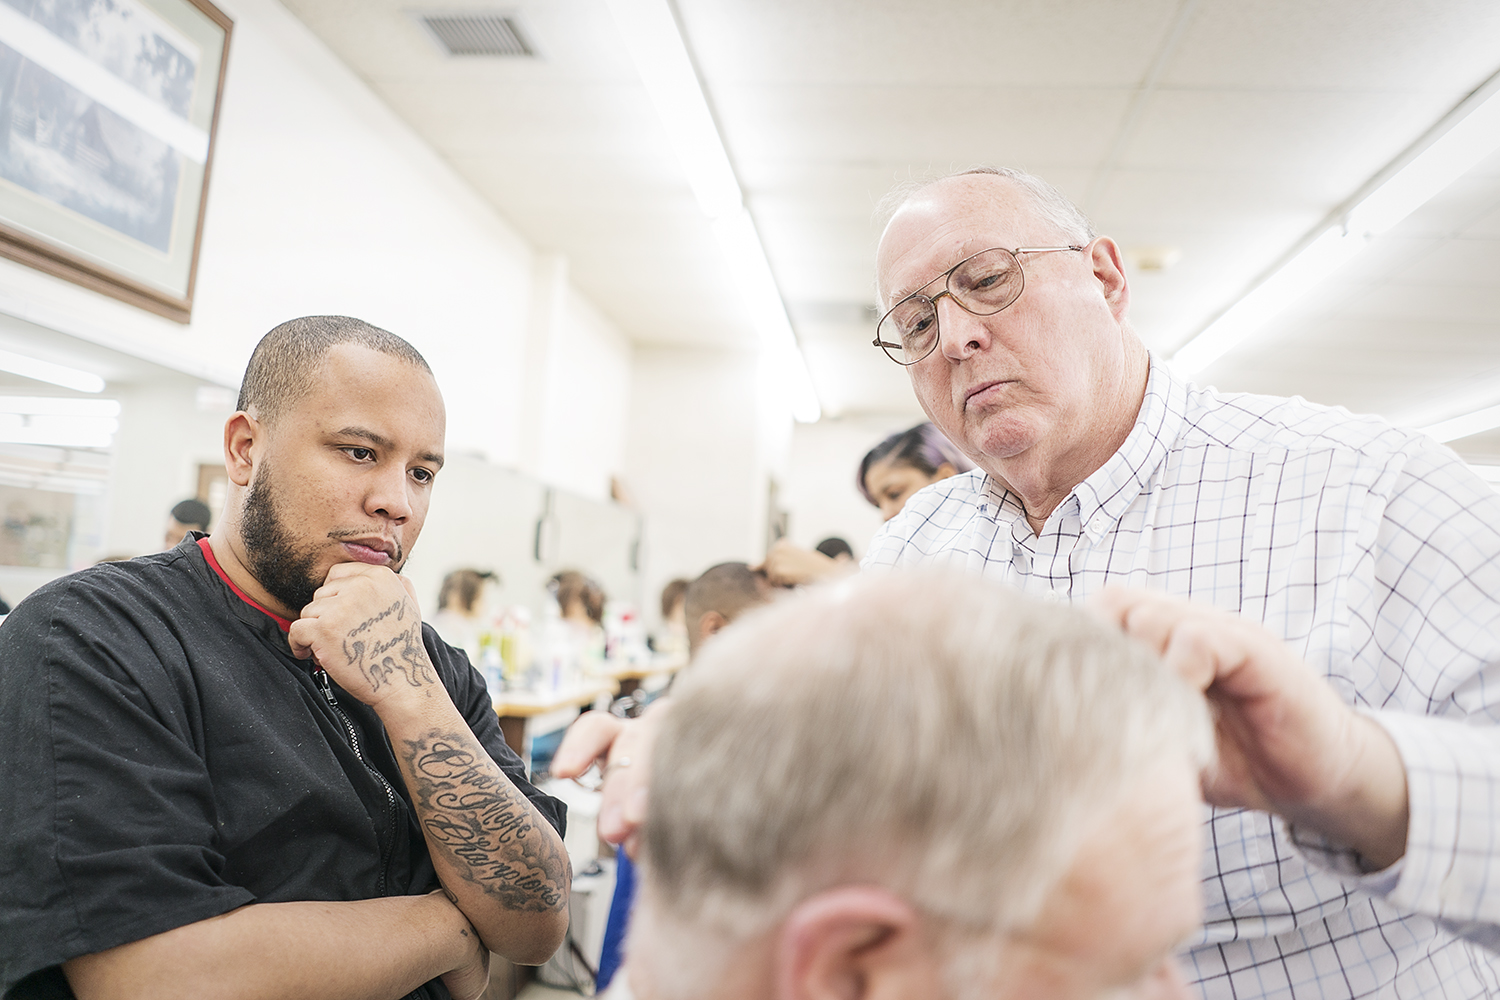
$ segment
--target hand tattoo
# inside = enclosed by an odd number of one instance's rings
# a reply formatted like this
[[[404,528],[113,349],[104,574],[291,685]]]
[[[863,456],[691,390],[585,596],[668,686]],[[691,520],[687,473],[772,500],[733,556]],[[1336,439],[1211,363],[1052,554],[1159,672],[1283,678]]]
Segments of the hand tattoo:
[[[564,907],[570,874],[568,859],[548,830],[539,830],[526,798],[486,756],[471,733],[432,733],[427,740],[404,741],[408,768],[417,777],[412,789],[430,844],[447,854],[464,877],[511,910],[541,912]]]
[[[421,640],[420,621],[416,621],[392,638],[383,642],[356,638],[393,614],[399,623],[406,617],[407,602],[404,598],[350,631],[342,644],[347,662],[360,670],[369,682],[372,692],[377,692],[385,685],[395,683],[394,678],[399,673],[411,687],[419,687],[437,682]]]

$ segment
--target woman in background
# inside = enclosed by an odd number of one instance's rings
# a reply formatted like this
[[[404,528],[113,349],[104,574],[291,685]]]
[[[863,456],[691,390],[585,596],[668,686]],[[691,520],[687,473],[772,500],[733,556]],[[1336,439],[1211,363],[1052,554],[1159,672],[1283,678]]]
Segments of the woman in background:
[[[931,422],[925,422],[907,430],[889,436],[864,456],[856,475],[856,485],[867,501],[880,510],[883,520],[889,521],[900,512],[911,495],[924,487],[975,467]]]
[[[466,651],[472,664],[479,665],[479,636],[484,626],[484,615],[486,603],[483,598],[486,585],[494,579],[493,572],[465,568],[452,571],[443,578],[438,600],[438,610],[429,621],[446,643]]]
[[[869,503],[879,509],[884,521],[896,516],[911,496],[922,488],[975,467],[931,422],[925,422],[906,430],[892,434],[866,453],[857,470],[856,486]],[[772,583],[779,586],[794,586],[824,580],[850,571],[850,563],[836,560],[816,551],[802,550],[784,539],[771,547],[761,568]]]
[[[596,627],[602,628],[606,601],[606,596],[601,586],[582,572],[575,570],[564,570],[554,575],[551,583],[563,620],[572,622],[585,628]]]

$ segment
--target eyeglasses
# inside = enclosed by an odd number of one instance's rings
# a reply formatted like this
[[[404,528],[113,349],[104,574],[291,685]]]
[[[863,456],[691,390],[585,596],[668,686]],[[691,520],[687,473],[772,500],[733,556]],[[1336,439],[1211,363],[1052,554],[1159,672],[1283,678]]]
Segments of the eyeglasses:
[[[897,302],[879,321],[873,344],[883,350],[893,361],[904,366],[914,365],[932,353],[939,342],[937,301],[947,295],[961,308],[974,316],[989,316],[1004,310],[1018,299],[1024,287],[1024,275],[1019,255],[1085,250],[1084,244],[1057,247],[1005,249],[993,248],[981,251],[961,261],[926,286],[943,280],[945,288],[932,297],[918,291]]]

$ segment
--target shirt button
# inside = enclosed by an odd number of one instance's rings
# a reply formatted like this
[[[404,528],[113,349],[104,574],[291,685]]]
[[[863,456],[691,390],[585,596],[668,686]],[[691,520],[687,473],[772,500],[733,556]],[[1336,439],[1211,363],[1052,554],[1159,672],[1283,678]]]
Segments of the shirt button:
[[[1090,524],[1091,529],[1096,533],[1104,531],[1106,523],[1106,517],[1102,514],[1097,514],[1091,519]]]

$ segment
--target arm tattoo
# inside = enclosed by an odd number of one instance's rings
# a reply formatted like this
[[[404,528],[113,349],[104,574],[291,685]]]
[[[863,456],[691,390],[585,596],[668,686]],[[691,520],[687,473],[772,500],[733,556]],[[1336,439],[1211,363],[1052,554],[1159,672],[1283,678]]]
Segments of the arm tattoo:
[[[371,641],[369,637],[359,638],[376,624],[393,615],[398,623],[406,617],[407,602],[404,598],[378,614],[352,629],[344,639],[343,648],[347,662],[361,671],[368,681],[373,692],[394,681],[399,674],[412,688],[437,683],[421,639],[420,622],[416,621],[387,641]]]
[[[525,797],[487,757],[470,732],[429,734],[424,740],[404,741],[406,763],[415,780],[412,790],[424,829],[435,852],[442,851],[463,876],[508,909],[535,912],[554,911],[566,904],[566,887],[570,879],[568,858],[542,820],[538,822]]]

